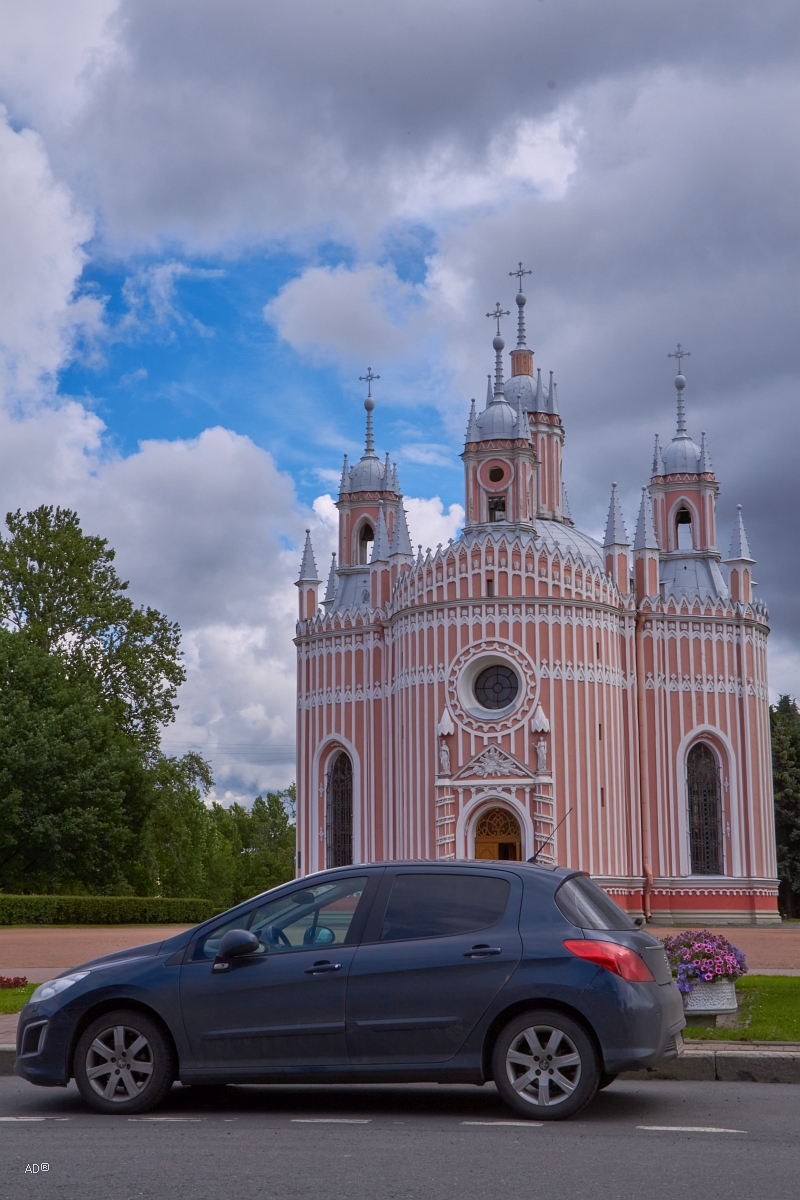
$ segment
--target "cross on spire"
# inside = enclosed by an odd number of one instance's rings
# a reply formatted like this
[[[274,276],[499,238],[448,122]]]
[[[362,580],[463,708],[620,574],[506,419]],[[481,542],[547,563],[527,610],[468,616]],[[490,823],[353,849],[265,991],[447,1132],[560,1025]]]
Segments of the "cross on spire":
[[[510,315],[510,310],[502,310],[500,302],[496,302],[495,310],[487,313],[486,316],[497,321],[497,336],[500,336],[500,319],[506,315]]]
[[[682,373],[682,358],[691,356],[691,352],[682,350],[681,344],[678,342],[676,352],[672,352],[668,353],[668,358],[676,358],[678,361],[678,367],[679,373]]]
[[[532,274],[532,270],[525,270],[524,271],[521,260],[518,265],[518,269],[515,271],[509,272],[509,276],[517,277],[519,281],[519,291],[522,292],[523,276]]]
[[[371,397],[371,382],[380,379],[380,376],[372,373],[371,367],[368,367],[366,376],[359,377],[359,381],[364,381],[368,382],[368,397]]]

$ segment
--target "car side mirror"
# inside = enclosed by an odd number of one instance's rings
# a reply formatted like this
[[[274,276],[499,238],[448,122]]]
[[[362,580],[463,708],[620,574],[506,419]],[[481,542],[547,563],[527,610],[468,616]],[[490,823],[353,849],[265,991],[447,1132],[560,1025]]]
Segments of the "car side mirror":
[[[231,970],[231,961],[235,958],[250,955],[257,951],[260,946],[258,938],[253,934],[243,929],[233,929],[226,932],[220,942],[216,957],[212,967],[212,972],[218,973]]]
[[[637,917],[633,919],[636,926],[640,928],[644,925],[645,921],[645,917]]]

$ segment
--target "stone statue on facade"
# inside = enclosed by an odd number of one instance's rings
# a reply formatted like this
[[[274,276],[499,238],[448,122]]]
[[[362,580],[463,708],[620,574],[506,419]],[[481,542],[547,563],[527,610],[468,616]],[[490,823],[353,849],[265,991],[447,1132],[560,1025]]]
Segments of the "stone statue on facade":
[[[547,769],[547,743],[544,738],[540,738],[536,743],[537,757],[537,771],[540,773],[546,773]]]
[[[439,753],[440,775],[447,776],[451,775],[451,770],[450,751],[443,737],[439,740]]]

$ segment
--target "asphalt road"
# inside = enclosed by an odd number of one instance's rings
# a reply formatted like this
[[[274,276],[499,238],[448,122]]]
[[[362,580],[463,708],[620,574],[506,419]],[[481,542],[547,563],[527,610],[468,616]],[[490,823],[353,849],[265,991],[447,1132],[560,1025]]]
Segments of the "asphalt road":
[[[41,1090],[12,1077],[0,1078],[0,1196],[118,1200],[143,1197],[161,1200],[344,1200],[483,1200],[529,1200],[540,1195],[548,1200],[673,1200],[677,1197],[795,1200],[800,1192],[800,1086],[725,1083],[616,1082],[575,1120],[541,1125],[519,1122],[501,1105],[493,1088],[426,1086],[329,1088],[232,1088],[210,1095],[176,1086],[164,1108],[139,1119],[96,1115],[85,1109],[75,1089]]]

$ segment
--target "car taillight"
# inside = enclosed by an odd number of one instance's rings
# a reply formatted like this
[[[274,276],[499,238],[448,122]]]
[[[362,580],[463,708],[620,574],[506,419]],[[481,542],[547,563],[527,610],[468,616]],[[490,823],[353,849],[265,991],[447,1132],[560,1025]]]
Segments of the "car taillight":
[[[627,947],[611,942],[588,940],[566,940],[564,945],[570,952],[609,970],[627,980],[639,982],[653,982],[654,978],[649,968],[638,954]]]

